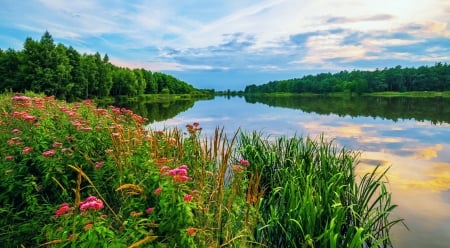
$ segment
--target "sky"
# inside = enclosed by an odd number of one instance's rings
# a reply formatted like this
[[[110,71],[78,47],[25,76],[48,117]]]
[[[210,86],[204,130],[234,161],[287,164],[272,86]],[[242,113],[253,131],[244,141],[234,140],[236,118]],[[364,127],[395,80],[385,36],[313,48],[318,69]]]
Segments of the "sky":
[[[243,90],[247,85],[254,84],[259,85],[270,81],[295,78],[317,73],[359,70],[372,70],[399,66],[414,67],[450,62],[450,0],[266,0],[122,0],[22,0],[0,0],[0,49],[22,50],[24,41],[28,36],[38,41],[47,30],[56,42],[74,47],[78,52],[92,54],[96,52],[108,55],[112,63],[118,66],[164,72],[174,76],[198,88],[221,90]]]

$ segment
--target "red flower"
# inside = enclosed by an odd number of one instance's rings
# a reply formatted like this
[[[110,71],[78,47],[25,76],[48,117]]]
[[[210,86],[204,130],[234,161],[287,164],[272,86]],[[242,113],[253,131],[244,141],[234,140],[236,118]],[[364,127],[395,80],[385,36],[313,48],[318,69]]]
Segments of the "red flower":
[[[189,194],[185,194],[183,199],[184,199],[185,202],[188,202],[192,201],[193,197],[193,196]]]
[[[144,211],[148,214],[152,213],[154,210],[154,208],[152,207],[150,207],[148,208]]]
[[[162,188],[160,187],[158,187],[154,192],[155,195],[159,195],[162,191]]]
[[[65,214],[72,210],[72,209],[69,205],[68,203],[64,203],[62,204],[61,204],[59,208],[55,213],[55,217],[57,217]]]
[[[189,236],[193,236],[198,230],[195,228],[190,227],[190,228],[187,229],[187,232]]]

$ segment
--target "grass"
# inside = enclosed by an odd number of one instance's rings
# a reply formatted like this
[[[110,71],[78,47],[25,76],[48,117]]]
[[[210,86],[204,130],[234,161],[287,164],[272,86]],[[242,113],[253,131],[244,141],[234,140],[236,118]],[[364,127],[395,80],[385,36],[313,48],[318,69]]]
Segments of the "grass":
[[[385,181],[386,170],[379,168],[357,180],[353,170],[357,163],[358,153],[335,147],[331,141],[298,137],[271,140],[260,133],[244,133],[238,130],[229,138],[222,128],[217,128],[211,137],[203,137],[199,123],[188,123],[185,129],[147,130],[143,128],[145,119],[124,108],[111,107],[99,109],[90,101],[68,103],[37,95],[16,96],[8,92],[0,96],[0,162],[0,212],[4,215],[0,222],[0,240],[5,247],[271,247],[358,247],[390,245],[389,229],[402,220],[391,220],[390,214],[396,206],[392,202]]]

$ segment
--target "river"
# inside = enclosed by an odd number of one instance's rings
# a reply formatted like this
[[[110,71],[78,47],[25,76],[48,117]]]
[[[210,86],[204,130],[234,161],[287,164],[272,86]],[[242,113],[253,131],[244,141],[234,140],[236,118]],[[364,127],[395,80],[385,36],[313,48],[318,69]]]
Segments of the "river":
[[[187,124],[198,121],[203,128],[203,135],[209,135],[217,127],[223,127],[230,135],[239,128],[244,131],[260,131],[269,138],[283,135],[290,136],[294,135],[316,137],[323,134],[337,145],[362,152],[360,162],[356,168],[359,173],[366,172],[378,164],[391,167],[388,174],[389,188],[392,193],[394,204],[399,205],[393,215],[400,218],[404,218],[409,230],[398,224],[392,232],[394,247],[406,248],[417,247],[449,247],[450,237],[450,99],[440,98],[394,98],[366,97],[338,98],[337,97],[216,97],[211,100],[202,100],[194,102],[180,101],[161,104],[147,104],[129,107],[151,119],[149,127],[155,130],[171,127],[183,128]]]

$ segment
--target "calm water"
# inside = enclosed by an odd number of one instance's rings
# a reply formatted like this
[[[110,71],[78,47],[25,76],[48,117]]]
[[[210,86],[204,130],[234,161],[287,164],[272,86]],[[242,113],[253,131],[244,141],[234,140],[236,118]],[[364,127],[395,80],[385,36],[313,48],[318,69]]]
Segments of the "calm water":
[[[232,133],[239,128],[245,131],[261,131],[268,136],[297,135],[315,137],[323,133],[330,139],[335,139],[336,145],[358,150],[363,152],[358,170],[363,173],[375,165],[392,166],[388,175],[390,189],[393,193],[393,202],[399,205],[394,215],[405,219],[410,231],[398,225],[393,232],[394,247],[450,247],[450,111],[450,101],[442,99],[382,98],[354,98],[350,99],[330,98],[246,98],[236,97],[232,98],[216,97],[215,99],[195,102],[180,102],[166,103],[165,107],[149,105],[139,107],[152,114],[154,108],[158,108],[158,112],[173,113],[164,118],[147,116],[154,122],[148,125],[154,130],[176,126],[183,128],[188,123],[199,122],[203,128],[203,135],[209,135],[216,126],[224,127],[227,132]],[[171,106],[179,110],[174,112]]]

